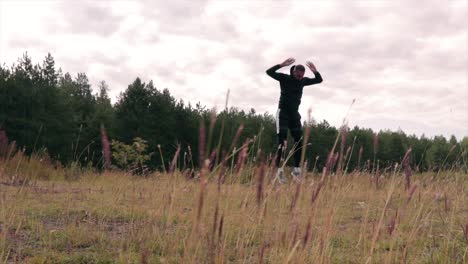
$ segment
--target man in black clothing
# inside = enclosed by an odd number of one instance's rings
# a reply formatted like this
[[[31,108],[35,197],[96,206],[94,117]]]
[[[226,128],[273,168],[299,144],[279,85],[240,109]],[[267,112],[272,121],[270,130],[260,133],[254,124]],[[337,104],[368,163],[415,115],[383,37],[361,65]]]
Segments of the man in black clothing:
[[[301,174],[300,161],[302,152],[298,150],[301,144],[302,132],[301,117],[298,111],[303,91],[304,86],[321,83],[323,80],[313,63],[309,61],[306,64],[314,74],[315,78],[304,77],[305,69],[304,65],[295,65],[291,67],[289,75],[276,72],[280,68],[291,65],[296,61],[291,57],[282,63],[274,66],[266,71],[269,76],[280,82],[281,93],[279,103],[276,119],[276,126],[278,138],[278,147],[276,165],[278,167],[277,176],[280,183],[287,183],[283,168],[279,166],[281,159],[284,146],[284,142],[287,138],[288,128],[295,142],[294,157],[294,171],[291,173],[295,180],[300,180]]]

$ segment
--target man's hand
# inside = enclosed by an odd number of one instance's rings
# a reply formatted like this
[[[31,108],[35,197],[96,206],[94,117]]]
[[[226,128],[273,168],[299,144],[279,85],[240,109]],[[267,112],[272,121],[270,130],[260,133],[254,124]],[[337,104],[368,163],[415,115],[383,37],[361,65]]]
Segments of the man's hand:
[[[312,62],[308,61],[307,60],[306,64],[312,72],[316,73],[317,72],[318,72],[315,66]]]
[[[288,58],[288,59],[281,63],[280,66],[283,67],[288,66],[294,63],[295,61],[295,59],[293,58]]]

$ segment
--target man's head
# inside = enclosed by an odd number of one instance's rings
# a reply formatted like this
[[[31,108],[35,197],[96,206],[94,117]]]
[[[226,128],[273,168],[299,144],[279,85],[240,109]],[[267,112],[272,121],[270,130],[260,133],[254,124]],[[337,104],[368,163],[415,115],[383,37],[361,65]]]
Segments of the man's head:
[[[304,76],[305,71],[305,67],[304,66],[299,64],[300,65],[297,65],[293,66],[291,70],[291,74],[294,78],[298,80],[302,80]]]

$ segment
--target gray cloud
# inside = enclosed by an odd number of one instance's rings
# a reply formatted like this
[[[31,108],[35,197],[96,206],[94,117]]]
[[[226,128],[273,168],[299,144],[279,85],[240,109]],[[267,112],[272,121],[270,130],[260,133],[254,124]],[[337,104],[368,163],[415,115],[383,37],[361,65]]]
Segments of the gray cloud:
[[[58,3],[57,6],[59,18],[52,18],[47,21],[47,29],[49,33],[82,34],[93,34],[103,37],[107,37],[114,33],[119,29],[119,25],[123,18],[122,16],[116,15],[112,12],[109,5],[113,2],[105,1],[95,1],[85,0],[83,1],[63,1]]]
[[[353,98],[357,99],[350,116],[350,121],[376,129],[401,127],[419,133],[468,135],[462,125],[468,126],[468,58],[467,3],[463,1],[444,3],[434,0],[421,2],[385,1],[304,1],[292,3],[285,1],[199,1],[177,0],[168,2],[143,0],[133,12],[116,12],[112,7],[112,1],[90,1],[53,5],[57,14],[44,21],[47,40],[22,37],[9,40],[8,45],[17,49],[33,47],[42,50],[49,48],[66,71],[86,71],[91,80],[106,80],[115,94],[125,89],[138,75],[147,82],[152,78],[159,89],[168,87],[176,97],[208,105],[213,104],[223,105],[226,90],[231,89],[230,104],[247,110],[254,106],[260,112],[267,111],[274,112],[279,95],[279,84],[264,74],[266,69],[292,55],[301,63],[309,59],[315,62],[325,80],[323,84],[305,88],[301,111],[311,106],[316,119],[332,119],[339,123]],[[81,41],[92,45],[77,46],[72,55],[66,48],[71,41]]]
[[[205,40],[224,41],[238,37],[239,33],[235,25],[235,16],[227,10],[221,14],[209,14],[207,8],[210,1],[204,0],[195,1],[181,0],[169,1],[171,2],[155,1],[142,1],[141,15],[148,21],[155,21],[158,26],[158,34],[180,35],[204,39]]]

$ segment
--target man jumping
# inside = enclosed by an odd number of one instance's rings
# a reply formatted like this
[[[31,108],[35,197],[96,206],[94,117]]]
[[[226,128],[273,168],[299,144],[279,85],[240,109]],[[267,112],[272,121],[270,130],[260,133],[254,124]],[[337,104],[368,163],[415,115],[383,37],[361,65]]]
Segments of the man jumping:
[[[314,74],[315,78],[304,77],[305,69],[304,65],[295,65],[290,68],[290,75],[276,72],[280,68],[291,65],[295,62],[295,58],[289,58],[283,62],[270,68],[265,72],[272,78],[280,82],[281,93],[276,118],[276,127],[278,138],[278,148],[276,160],[276,166],[278,167],[277,178],[280,183],[287,183],[283,168],[280,165],[284,143],[287,138],[288,128],[295,142],[295,148],[293,149],[294,157],[294,169],[291,174],[295,180],[300,180],[301,174],[300,162],[301,156],[301,151],[298,151],[298,147],[301,145],[302,133],[301,117],[298,111],[303,91],[304,86],[321,83],[323,80],[313,63],[309,61],[306,64]]]

